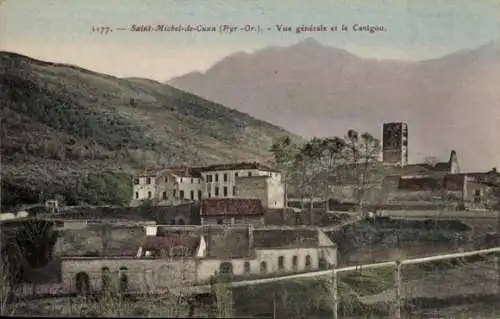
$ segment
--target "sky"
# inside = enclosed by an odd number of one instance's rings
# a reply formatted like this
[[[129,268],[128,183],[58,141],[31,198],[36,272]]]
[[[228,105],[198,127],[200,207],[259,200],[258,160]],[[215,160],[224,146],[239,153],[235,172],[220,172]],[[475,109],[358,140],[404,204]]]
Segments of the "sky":
[[[3,0],[0,10],[0,51],[11,51],[48,61],[72,64],[100,72],[122,77],[143,77],[163,81],[193,71],[204,71],[223,57],[238,51],[250,52],[269,46],[288,46],[312,36],[323,44],[345,49],[359,56],[380,59],[420,60],[439,57],[459,50],[473,48],[500,39],[500,0],[309,0],[130,0]],[[133,24],[198,25],[218,26],[228,24],[242,27],[246,25],[261,26],[262,32],[235,32],[231,33],[207,32],[135,32],[129,31]],[[275,29],[278,24],[288,25],[294,29],[298,26],[312,24],[330,26],[344,24],[349,29],[345,32],[312,32],[298,34],[294,32],[280,32]],[[377,33],[355,32],[351,29],[354,24],[383,26],[386,31]],[[92,32],[93,27],[108,26],[115,31],[106,34]],[[121,31],[115,28],[126,28]]]

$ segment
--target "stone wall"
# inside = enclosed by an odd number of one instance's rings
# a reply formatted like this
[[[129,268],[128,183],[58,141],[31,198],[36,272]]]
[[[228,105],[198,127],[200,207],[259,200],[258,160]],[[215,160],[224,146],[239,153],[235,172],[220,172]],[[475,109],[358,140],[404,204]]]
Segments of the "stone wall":
[[[200,207],[199,203],[186,203],[182,204],[169,206],[150,206],[128,207],[71,207],[53,217],[65,219],[94,220],[124,220],[147,221],[154,221],[159,224],[169,224],[174,220],[177,222],[182,219],[187,224],[200,224]]]
[[[94,258],[66,258],[61,261],[62,265],[62,281],[66,289],[70,291],[76,291],[76,277],[78,273],[84,273],[88,275],[90,283],[91,289],[95,291],[100,290],[102,285],[102,267],[108,267],[112,274],[117,277],[121,267],[126,267],[125,273],[128,280],[128,288],[131,290],[139,290],[144,291],[174,287],[196,282],[196,263],[194,259],[184,259],[180,260],[168,259],[145,259],[129,258],[131,259],[119,258],[100,259]]]
[[[261,200],[263,207],[268,207],[267,182],[268,176],[256,176],[252,177],[240,177],[236,178],[235,191],[236,197],[241,198],[252,198]]]
[[[437,191],[429,191],[425,190],[419,191],[409,191],[399,190],[388,194],[387,193],[386,202],[447,202],[445,201],[456,202],[461,201],[463,197],[463,191],[447,191],[443,192]]]
[[[54,256],[135,256],[145,236],[145,228],[142,226],[115,226],[108,224],[87,224],[86,227],[60,230],[60,235],[54,247]]]
[[[229,217],[218,216],[214,217],[203,217],[201,223],[203,225],[214,225],[218,224],[229,225],[248,225],[261,226],[265,224],[264,217],[258,216],[241,216]]]

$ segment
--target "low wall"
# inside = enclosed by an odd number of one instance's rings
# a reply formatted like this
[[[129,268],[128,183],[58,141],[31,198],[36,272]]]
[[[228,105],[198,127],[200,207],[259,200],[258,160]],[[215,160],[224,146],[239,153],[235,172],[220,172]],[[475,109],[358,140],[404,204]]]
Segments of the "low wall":
[[[361,264],[373,263],[380,262],[402,258],[408,259],[444,254],[457,253],[464,250],[473,250],[476,248],[473,243],[457,246],[447,244],[427,243],[420,244],[404,246],[396,248],[392,248],[376,247],[371,249],[369,248],[360,249],[354,252],[347,253],[340,257],[340,267]]]
[[[176,260],[156,259],[142,259],[132,258],[128,259],[123,258],[66,258],[61,261],[62,275],[62,281],[64,288],[68,291],[76,291],[76,276],[80,273],[84,273],[88,275],[91,289],[95,291],[100,290],[102,285],[102,267],[108,267],[112,274],[118,277],[118,273],[122,267],[126,267],[125,273],[128,280],[128,289],[135,291],[148,291],[178,287],[182,285],[193,283],[196,281],[196,263],[194,259],[180,259]]]
[[[55,218],[63,218],[87,220],[98,219],[132,220],[139,221],[151,220],[161,224],[170,224],[173,220],[177,221],[182,219],[185,224],[200,224],[200,216],[199,218],[200,206],[196,203],[186,203],[173,206],[149,206],[127,207],[68,207],[63,211],[52,216]]]

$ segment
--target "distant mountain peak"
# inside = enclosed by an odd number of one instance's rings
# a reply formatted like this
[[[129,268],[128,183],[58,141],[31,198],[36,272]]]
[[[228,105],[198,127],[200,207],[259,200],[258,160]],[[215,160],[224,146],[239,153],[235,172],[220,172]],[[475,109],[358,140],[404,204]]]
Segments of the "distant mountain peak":
[[[309,37],[301,41],[299,41],[296,45],[296,46],[300,46],[315,47],[324,47],[324,45],[318,41],[318,40],[313,37]]]

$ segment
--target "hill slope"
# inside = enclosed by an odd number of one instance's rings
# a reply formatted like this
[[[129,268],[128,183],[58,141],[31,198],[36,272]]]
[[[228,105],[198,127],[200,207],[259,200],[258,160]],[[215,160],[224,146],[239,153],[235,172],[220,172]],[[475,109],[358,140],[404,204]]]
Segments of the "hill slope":
[[[409,123],[409,157],[412,162],[420,161],[430,155],[446,160],[451,149],[457,150],[461,166],[467,170],[489,169],[500,164],[500,124],[500,45],[493,43],[472,50],[462,51],[437,59],[419,62],[364,59],[340,49],[325,46],[310,38],[294,45],[286,47],[270,47],[251,53],[237,53],[223,59],[204,73],[195,72],[169,80],[168,84],[199,95],[283,127],[303,136],[319,136],[342,135],[349,127],[369,132],[380,138],[381,123],[388,121],[404,121]]]
[[[40,196],[47,197],[62,194],[67,197],[78,187],[87,187],[90,179],[87,174],[108,170],[127,173],[134,169],[139,169],[156,164],[164,165],[205,164],[235,161],[265,161],[270,159],[269,147],[274,137],[292,134],[272,125],[239,112],[160,83],[144,79],[121,79],[71,66],[44,62],[10,52],[0,52],[0,97],[1,101],[2,201],[17,201],[17,194],[31,201]],[[121,185],[129,180],[126,175],[111,174],[107,185]],[[108,192],[105,187],[94,186],[103,193]],[[94,184],[103,182],[95,179]],[[73,200],[83,200],[85,196]]]

